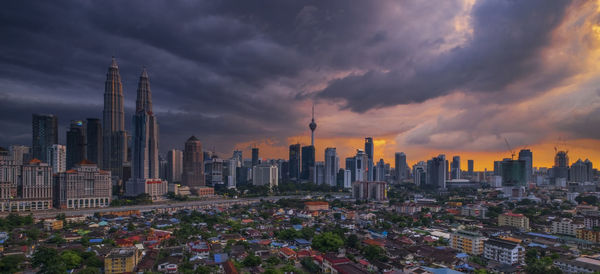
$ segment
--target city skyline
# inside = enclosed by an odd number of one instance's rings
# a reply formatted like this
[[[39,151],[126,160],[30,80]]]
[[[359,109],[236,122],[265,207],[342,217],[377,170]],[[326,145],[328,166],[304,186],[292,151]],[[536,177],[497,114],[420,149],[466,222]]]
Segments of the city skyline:
[[[38,17],[29,21],[19,16],[27,7],[11,2],[1,14],[10,23],[0,28],[15,37],[2,46],[0,69],[0,124],[5,130],[0,135],[0,146],[31,143],[31,113],[48,113],[58,116],[59,143],[66,144],[66,132],[71,120],[102,119],[102,100],[106,69],[112,55],[117,57],[123,85],[125,128],[131,135],[130,117],[134,115],[136,87],[140,66],[145,64],[152,73],[155,114],[161,122],[160,150],[163,154],[173,148],[181,149],[189,136],[196,135],[208,150],[214,148],[223,158],[239,148],[248,156],[253,145],[259,148],[261,158],[288,158],[290,144],[310,145],[311,105],[315,103],[315,121],[319,125],[315,133],[316,161],[322,161],[325,147],[335,147],[341,160],[354,154],[368,135],[374,138],[375,162],[382,158],[388,163],[394,163],[394,152],[405,152],[409,166],[442,153],[448,158],[459,154],[464,162],[473,158],[475,170],[492,169],[494,160],[510,157],[503,139],[507,138],[515,151],[527,147],[533,151],[533,166],[552,167],[556,144],[569,151],[570,165],[578,159],[600,162],[600,133],[592,125],[597,123],[600,106],[596,89],[600,78],[593,64],[598,55],[597,3],[555,3],[541,6],[535,1],[502,5],[499,1],[448,2],[443,4],[382,2],[374,5],[340,8],[339,3],[298,5],[278,3],[282,13],[293,19],[274,17],[270,13],[249,7],[239,11],[227,1],[215,6],[198,6],[204,11],[196,15],[184,12],[189,7],[179,4],[168,4],[181,18],[173,18],[164,26],[150,15],[160,14],[166,3],[153,3],[124,19],[129,2],[119,6],[108,4],[75,4],[57,12],[45,5],[31,7]],[[400,30],[384,27],[392,23],[406,23],[413,19],[411,13],[424,9],[431,18],[421,23],[444,26],[440,30],[410,26]],[[187,48],[181,49],[151,38],[168,38],[169,32],[191,22],[195,22],[183,36],[170,37]],[[445,80],[441,71],[456,69],[457,64],[466,64],[462,71],[469,77],[450,74]],[[355,32],[340,32],[339,26],[327,22],[324,14],[332,14],[332,22],[354,27]],[[210,50],[218,46],[232,47],[231,56]],[[56,28],[46,29],[48,36],[34,30],[51,21]],[[120,18],[115,23],[102,20],[103,11]],[[490,20],[507,29],[506,34],[482,21]],[[84,41],[71,34],[95,32]],[[534,9],[539,17],[534,22],[526,18]],[[381,22],[369,22],[368,17],[381,14]],[[406,81],[389,81],[392,76],[403,76]],[[219,22],[230,24],[226,32],[221,29]],[[403,34],[413,38],[414,42],[402,41]],[[255,15],[258,21],[248,21],[246,15]],[[489,17],[492,10],[504,16]],[[41,39],[49,39],[45,46],[39,46]],[[409,72],[402,70],[398,64],[407,65]],[[201,39],[183,38],[195,34]],[[302,38],[314,38],[295,45]],[[420,64],[407,63],[412,58]],[[337,34],[336,40],[326,34]],[[96,48],[89,41],[98,41]],[[40,59],[34,52],[45,55]]]

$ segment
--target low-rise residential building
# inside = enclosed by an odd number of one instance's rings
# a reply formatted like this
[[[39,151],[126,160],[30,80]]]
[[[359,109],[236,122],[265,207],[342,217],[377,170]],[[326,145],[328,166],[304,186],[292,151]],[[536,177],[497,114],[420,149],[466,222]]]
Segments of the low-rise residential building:
[[[472,255],[479,255],[483,253],[484,247],[484,242],[485,238],[480,234],[476,232],[463,230],[459,230],[454,232],[450,235],[450,246],[455,249]]]
[[[105,273],[109,274],[116,273],[120,273],[133,272],[137,264],[138,264],[142,257],[140,250],[136,247],[126,247],[124,248],[116,248],[111,250],[109,254],[106,255],[104,263],[105,269]]]
[[[483,219],[485,219],[487,214],[487,208],[479,205],[467,205],[462,207],[461,208],[461,215],[464,216],[469,216],[478,218]]]
[[[579,239],[585,240],[596,243],[600,243],[600,231],[598,230],[594,230],[585,228],[581,228],[576,230],[576,237]]]
[[[564,273],[596,273],[600,272],[600,256],[596,255],[592,257],[585,256],[579,257],[573,260],[563,259],[559,259],[554,261],[554,265],[560,269]]]
[[[572,236],[576,236],[577,234],[577,229],[583,228],[583,225],[574,223],[571,219],[563,218],[564,219],[557,220],[552,222],[552,233],[555,234],[567,235]]]
[[[324,201],[310,201],[304,203],[305,205],[305,209],[309,211],[316,211],[325,210],[329,210],[329,203]]]
[[[498,238],[491,238],[486,241],[484,245],[484,258],[498,262],[503,264],[507,264],[511,265],[520,264],[524,263],[524,259],[525,249],[520,244],[516,242]]]
[[[529,231],[530,229],[529,220],[530,219],[522,214],[518,214],[510,212],[505,212],[507,213],[500,214],[498,217],[498,225],[501,226],[505,226],[514,227],[519,229],[522,231]]]

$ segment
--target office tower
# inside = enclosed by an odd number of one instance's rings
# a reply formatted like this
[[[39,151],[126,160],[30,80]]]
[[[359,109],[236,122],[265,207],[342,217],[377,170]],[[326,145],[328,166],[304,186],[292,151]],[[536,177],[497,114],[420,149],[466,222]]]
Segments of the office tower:
[[[311,145],[312,146],[306,146],[302,147],[302,154],[301,159],[302,163],[301,174],[301,179],[304,180],[310,181],[314,179],[315,154],[315,147]]]
[[[526,180],[528,181],[532,179],[533,169],[532,161],[533,159],[532,152],[528,149],[522,149],[521,151],[520,149],[518,156],[518,160],[524,160],[526,163]]]
[[[132,179],[146,179],[150,178],[154,179],[159,178],[158,139],[158,125],[152,109],[152,95],[149,82],[149,78],[146,69],[144,68],[140,77],[137,91],[136,106],[136,110],[133,118],[132,129],[133,127],[132,144]]]
[[[218,185],[223,184],[223,164],[224,166],[223,160],[216,157],[209,160],[204,162],[205,185],[210,186],[214,186]]]
[[[52,183],[53,185],[52,167],[46,163],[42,163],[39,159],[34,159],[22,167],[21,191],[21,198],[22,200],[19,207],[23,206],[32,210],[42,210],[51,209],[52,205]]]
[[[314,114],[314,105],[313,103],[312,110],[312,119],[310,125],[309,123],[309,128],[311,131],[311,146],[315,147],[314,146],[315,144],[314,141],[314,131],[316,130],[317,124],[315,123]]]
[[[131,168],[131,178],[127,182],[126,190],[127,196],[137,196],[144,193],[149,194],[153,199],[157,199],[161,196],[167,194],[168,183],[160,179],[160,170],[158,152],[158,123],[153,113],[152,96],[147,70],[144,68],[141,74],[138,85],[136,101],[136,109],[132,121],[132,126],[133,130],[131,151],[132,155]]]
[[[172,149],[167,152],[167,171],[166,169],[167,176],[167,180],[171,183],[182,182],[183,164],[183,151],[175,149]]]
[[[239,162],[240,166],[243,161],[243,152],[240,150],[234,150],[233,154],[233,158],[237,159],[237,161]]]
[[[474,161],[472,160],[468,160],[468,174],[469,176],[473,176],[474,174]]]
[[[585,167],[586,165],[586,170],[588,181],[593,181],[594,179],[594,171],[592,162],[588,159],[587,158],[584,162]]]
[[[502,161],[494,161],[494,170],[493,172],[494,176],[501,176],[502,172],[501,167],[502,169]]]
[[[86,139],[85,132],[86,134],[84,123],[82,120],[72,120],[68,131],[66,135],[67,143],[66,147],[67,155],[66,164],[67,170],[72,168],[78,163],[86,159]]]
[[[396,152],[395,155],[395,178],[397,182],[400,182],[408,177],[408,173],[405,153],[401,152]]]
[[[226,177],[226,182],[227,188],[236,188],[237,178],[237,173],[241,165],[241,163],[238,159],[237,157],[233,157],[225,162],[226,165],[224,169],[226,172],[224,173]]]
[[[371,137],[366,137],[365,140],[364,151],[367,157],[367,161],[365,164],[365,169],[367,173],[367,177],[364,179],[367,180],[372,181],[374,178],[373,170],[374,162],[374,147],[373,138]]]
[[[105,83],[103,118],[103,143],[102,147],[103,151],[102,159],[103,161],[102,168],[111,171],[112,176],[119,179],[123,179],[123,167],[128,157],[127,153],[128,149],[127,134],[125,131],[124,112],[124,105],[123,92],[121,78],[116,60],[113,58],[111,64],[108,69],[107,76]]]
[[[377,181],[385,181],[385,164],[382,158],[377,163],[374,169],[374,180]]]
[[[426,188],[437,189],[446,189],[447,167],[447,162],[444,154],[440,154],[440,155],[431,159],[427,161],[426,184]]]
[[[165,155],[159,154],[159,177],[160,179],[168,181],[168,170],[167,172],[168,166],[168,162]]]
[[[259,148],[252,148],[251,155],[252,153],[252,166],[254,166],[258,165],[260,160],[259,159]]]
[[[100,170],[95,163],[86,160],[78,163],[73,169],[68,172],[59,173],[55,178],[54,200],[54,204],[57,208],[64,209],[95,208],[93,207],[106,207],[110,205],[112,192],[111,176],[110,171]]]
[[[569,159],[566,151],[558,151],[555,157],[555,161],[554,165],[552,169],[552,177],[555,178],[568,178]]]
[[[453,158],[451,164],[451,179],[461,179],[461,171],[460,160],[460,156],[453,156]]]
[[[9,148],[11,161],[12,160],[17,165],[21,165],[30,161],[31,159],[31,148],[27,146],[21,145],[11,145]]]
[[[368,181],[368,176],[369,168],[367,164],[369,163],[368,157],[363,150],[359,149],[357,149],[357,154],[356,154],[354,163],[355,165],[355,181]]]
[[[416,186],[425,186],[427,183],[427,163],[423,161],[421,161],[414,165],[413,166],[413,181]]]
[[[325,184],[326,184],[330,186],[336,186],[337,184],[337,175],[339,168],[339,158],[337,154],[336,148],[326,148],[325,151]]]
[[[505,186],[517,187],[526,186],[527,182],[526,173],[526,160],[518,160],[504,159],[502,162],[501,172],[502,180],[502,185]]]
[[[186,142],[183,154],[183,170],[182,179],[183,185],[187,186],[191,188],[197,188],[205,186],[204,177],[204,168],[202,148],[202,144],[195,136],[191,136]]]
[[[289,162],[288,160],[289,168],[289,178],[292,180],[297,180],[301,178],[301,148],[300,144],[293,144],[289,146]]]
[[[345,170],[349,171],[351,176],[350,177],[350,181],[353,182],[356,180],[356,168],[355,157],[347,157],[345,161]]]
[[[87,156],[87,160],[97,164],[98,168],[102,169],[103,160],[102,159],[103,150],[102,125],[100,119],[94,118],[87,118],[86,127],[86,143],[87,147],[86,150]]]
[[[51,167],[54,174],[67,171],[66,165],[67,151],[64,145],[53,144],[52,146],[48,148],[47,154],[46,158],[48,159],[48,163]]]
[[[278,170],[277,166],[269,163],[264,163],[253,167],[252,170],[253,175],[252,178],[252,184],[256,186],[260,186],[265,185],[271,188],[278,186]]]
[[[38,159],[42,162],[47,163],[47,158],[46,158],[48,149],[54,144],[58,144],[58,126],[57,117],[53,115],[39,114],[33,114],[32,119],[32,135],[33,139],[32,144],[32,148],[33,158]]]

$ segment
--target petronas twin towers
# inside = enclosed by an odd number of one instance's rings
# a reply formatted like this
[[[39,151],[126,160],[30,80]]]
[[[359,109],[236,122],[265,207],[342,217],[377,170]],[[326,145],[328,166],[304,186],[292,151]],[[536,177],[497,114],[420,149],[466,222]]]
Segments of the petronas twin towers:
[[[158,124],[152,110],[152,96],[148,74],[144,67],[140,77],[137,90],[136,107],[132,122],[132,129],[133,133],[131,143],[131,177],[126,184],[126,196],[136,196],[143,193],[156,197],[166,194],[167,187],[166,182],[159,179],[158,140]],[[120,179],[124,179],[123,168],[127,160],[127,135],[124,125],[124,113],[122,84],[118,66],[114,57],[109,68],[105,85],[104,104],[104,147],[104,168],[111,170],[112,174]]]

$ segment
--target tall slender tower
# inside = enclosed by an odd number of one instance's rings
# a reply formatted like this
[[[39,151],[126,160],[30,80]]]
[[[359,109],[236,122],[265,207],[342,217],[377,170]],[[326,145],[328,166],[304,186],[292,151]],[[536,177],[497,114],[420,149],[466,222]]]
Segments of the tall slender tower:
[[[309,127],[311,131],[311,146],[314,146],[314,132],[317,126],[316,122],[315,124],[314,113],[314,105],[313,103],[312,110],[312,119],[310,125],[309,123]]]
[[[146,69],[144,68],[140,77],[137,92],[136,107],[136,111],[133,117],[132,164],[132,179],[154,179],[159,178],[158,140],[158,125],[152,110],[152,96],[150,88],[149,79]]]
[[[123,165],[127,159],[127,136],[124,125],[124,112],[122,84],[118,66],[115,58],[113,57],[111,65],[109,67],[105,84],[103,119],[103,161],[102,168],[110,170],[112,175],[121,179],[123,178]]]

